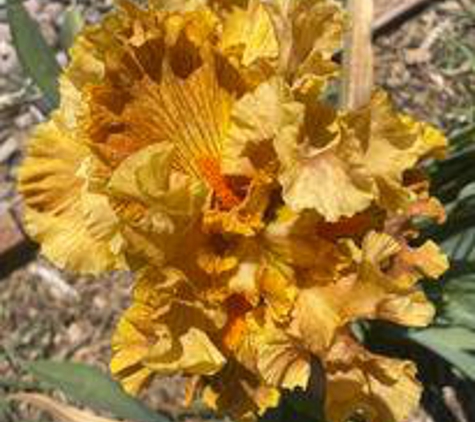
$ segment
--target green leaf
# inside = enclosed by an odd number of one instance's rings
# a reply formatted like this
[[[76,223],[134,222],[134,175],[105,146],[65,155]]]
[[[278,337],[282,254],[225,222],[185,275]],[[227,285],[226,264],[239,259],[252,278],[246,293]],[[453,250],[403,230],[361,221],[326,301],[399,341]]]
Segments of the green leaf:
[[[71,398],[96,410],[107,411],[118,417],[139,422],[168,422],[169,419],[155,412],[124,392],[120,385],[96,368],[82,364],[67,362],[38,361],[27,364],[27,369],[37,378],[46,384],[59,389]]]
[[[475,261],[475,183],[471,182],[458,190],[456,199],[451,203],[446,206],[448,217],[446,224],[442,226],[432,226],[428,228],[424,234],[427,238],[430,238],[439,243],[442,248],[447,254],[452,261]],[[471,179],[475,180],[475,173]]]
[[[59,101],[58,80],[61,69],[57,62],[53,51],[46,42],[40,30],[38,25],[30,16],[20,0],[7,0],[7,15],[14,44],[20,61],[25,70],[28,74],[38,86],[45,96],[49,106],[52,108],[58,107]]]
[[[64,49],[67,50],[71,47],[77,34],[81,31],[85,23],[81,13],[77,7],[71,6],[64,11],[63,17],[63,23],[61,27],[61,36],[60,34],[61,43]]]
[[[463,128],[458,130],[451,135],[450,139],[450,143],[451,147],[457,151],[462,150],[468,146],[473,146],[473,142],[475,141],[475,124],[472,123]]]
[[[441,311],[441,317],[447,321],[452,325],[464,327],[470,329],[475,330],[475,275],[473,272],[473,264],[469,266],[468,271],[472,271],[472,273],[470,274],[449,280],[444,289],[443,296],[443,303]]]
[[[434,327],[419,331],[411,331],[407,333],[408,337],[414,340],[437,353],[462,372],[471,379],[475,381],[475,332],[471,330],[461,327]]]
[[[0,421],[6,421],[11,420],[10,415],[11,417],[10,407],[10,403],[1,396],[0,397]]]

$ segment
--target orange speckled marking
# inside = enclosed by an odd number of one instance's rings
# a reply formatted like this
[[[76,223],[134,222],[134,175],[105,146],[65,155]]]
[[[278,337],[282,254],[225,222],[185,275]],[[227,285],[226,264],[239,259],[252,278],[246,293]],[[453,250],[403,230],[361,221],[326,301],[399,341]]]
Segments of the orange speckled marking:
[[[345,217],[340,219],[340,221],[333,223],[329,223],[323,222],[318,225],[318,234],[328,239],[334,239],[343,236],[355,235],[364,231],[368,228],[370,224],[374,224],[373,218],[370,214],[361,213],[349,218]]]
[[[228,320],[224,329],[222,340],[224,347],[230,350],[235,350],[239,344],[246,331],[246,313],[252,308],[245,298],[239,295],[233,295],[227,299],[226,303],[228,314]]]
[[[241,202],[239,198],[232,190],[229,186],[225,177],[221,172],[220,165],[216,159],[209,157],[203,157],[198,160],[198,164],[201,174],[214,192],[224,208],[230,209],[236,206]]]

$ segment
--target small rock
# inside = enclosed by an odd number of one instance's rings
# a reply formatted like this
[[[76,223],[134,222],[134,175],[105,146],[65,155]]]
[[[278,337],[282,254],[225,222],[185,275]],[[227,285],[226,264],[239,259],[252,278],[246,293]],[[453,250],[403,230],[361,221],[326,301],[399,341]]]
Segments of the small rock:
[[[67,303],[74,303],[80,300],[79,294],[75,288],[66,282],[59,271],[53,268],[37,263],[32,263],[29,267],[29,271],[34,275],[38,277],[41,282],[47,287],[54,298]]]
[[[98,308],[99,309],[104,309],[106,308],[108,304],[105,298],[99,296],[95,296],[97,297],[94,297],[93,302],[94,307]]]
[[[64,10],[64,5],[60,3],[56,2],[51,2],[46,4],[42,11],[41,15],[51,23],[55,23],[63,12]]]
[[[36,125],[37,121],[35,117],[32,113],[28,112],[22,114],[15,118],[15,124],[17,128],[21,130],[25,130],[31,128],[35,123]]]
[[[34,17],[38,15],[43,6],[42,1],[38,0],[29,0],[24,3],[25,7],[30,14]]]
[[[67,332],[69,342],[74,343],[78,342],[83,336],[83,334],[84,330],[82,329],[78,323],[74,322],[68,327]]]
[[[8,28],[6,24],[0,24],[0,75],[9,75],[13,71],[18,70],[18,62],[16,53],[14,48],[10,40],[10,36]]]
[[[11,158],[14,153],[18,151],[18,145],[15,138],[13,137],[9,137],[4,141],[0,143],[0,163],[5,163]]]
[[[424,63],[429,62],[431,58],[431,54],[429,50],[430,49],[420,48],[415,48],[413,49],[409,49],[404,53],[406,63],[409,65],[415,65]]]
[[[2,257],[8,252],[15,247],[19,245],[24,241],[24,237],[12,215],[8,212],[3,212],[5,213],[0,214],[0,262],[2,261]]]

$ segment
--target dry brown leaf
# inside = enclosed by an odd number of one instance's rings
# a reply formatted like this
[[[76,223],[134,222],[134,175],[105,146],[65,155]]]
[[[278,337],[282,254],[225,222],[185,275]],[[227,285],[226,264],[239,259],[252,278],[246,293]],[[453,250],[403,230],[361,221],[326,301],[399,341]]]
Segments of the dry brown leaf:
[[[118,420],[106,418],[95,415],[89,411],[81,410],[71,406],[58,402],[43,394],[31,393],[19,393],[10,396],[8,399],[26,403],[46,412],[60,422],[119,422]]]

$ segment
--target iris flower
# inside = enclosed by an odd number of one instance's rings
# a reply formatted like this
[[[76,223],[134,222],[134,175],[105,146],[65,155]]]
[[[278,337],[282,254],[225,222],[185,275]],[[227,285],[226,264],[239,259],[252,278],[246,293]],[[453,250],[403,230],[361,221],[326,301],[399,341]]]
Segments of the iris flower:
[[[413,363],[371,354],[357,341],[351,325],[360,320],[385,320],[406,326],[423,327],[431,321],[435,310],[417,283],[423,278],[437,279],[447,268],[447,260],[433,241],[417,242],[416,218],[444,219],[443,208],[429,193],[429,181],[417,164],[443,155],[447,141],[437,129],[395,111],[386,93],[376,89],[369,104],[355,111],[343,111],[322,100],[328,82],[338,77],[338,67],[331,57],[339,47],[346,19],[337,3],[330,0],[152,1],[145,8],[120,0],[117,9],[79,35],[71,51],[71,62],[61,77],[61,106],[34,132],[18,180],[25,203],[25,222],[29,234],[41,244],[43,254],[62,269],[99,275],[112,270],[130,270],[136,275],[132,303],[122,316],[112,341],[111,371],[129,393],[138,393],[156,376],[180,373],[189,380],[188,399],[200,397],[210,406],[239,420],[252,420],[277,404],[283,391],[309,388],[313,364],[320,361],[326,380],[325,410],[331,422],[343,422],[357,415],[373,422],[403,421],[418,403],[421,390]]]

